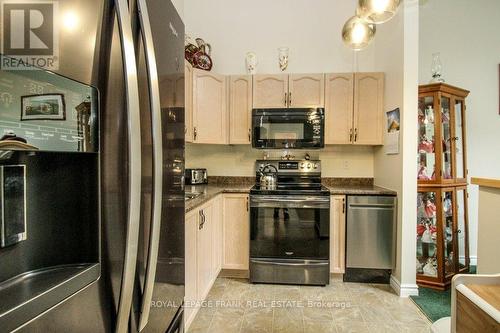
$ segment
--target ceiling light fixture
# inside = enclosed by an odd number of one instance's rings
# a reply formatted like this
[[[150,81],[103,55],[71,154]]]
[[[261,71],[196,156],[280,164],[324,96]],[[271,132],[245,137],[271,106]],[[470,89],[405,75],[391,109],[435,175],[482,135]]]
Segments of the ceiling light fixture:
[[[361,50],[367,47],[373,39],[376,32],[376,28],[374,24],[368,22],[364,19],[358,16],[353,16],[346,22],[342,30],[342,38],[345,44],[351,48],[357,51]]]
[[[357,13],[358,16],[376,24],[384,23],[388,21],[393,18],[397,11],[400,4],[401,0],[358,0],[358,4]]]

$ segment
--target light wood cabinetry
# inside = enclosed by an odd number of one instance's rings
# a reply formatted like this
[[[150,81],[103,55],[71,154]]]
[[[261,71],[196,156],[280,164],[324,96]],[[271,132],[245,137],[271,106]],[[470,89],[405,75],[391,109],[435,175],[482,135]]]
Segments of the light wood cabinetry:
[[[198,210],[187,213],[185,219],[185,296],[185,301],[188,306],[185,307],[185,323],[191,323],[196,313],[196,309],[191,305],[198,300],[197,282],[198,278],[197,269],[197,235],[199,226],[198,223]]]
[[[324,107],[324,94],[325,90],[324,83],[324,74],[293,74],[291,75],[281,74],[279,75],[255,75],[253,78],[253,108],[297,108],[320,107]]]
[[[193,68],[189,62],[185,61],[185,82],[184,80],[185,86],[185,138],[186,142],[193,142]]]
[[[249,270],[249,234],[250,230],[249,221],[249,209],[248,194],[224,194],[223,199],[223,258],[222,269]]]
[[[353,115],[354,73],[343,73],[341,74],[328,74],[326,78],[325,91],[326,89],[325,106],[325,144],[351,144],[353,137]]]
[[[228,121],[226,103],[226,80],[225,76],[193,68],[193,142],[197,143],[214,144],[228,144],[228,138],[227,133]]]
[[[324,107],[325,103],[325,78],[324,74],[291,74],[289,77],[288,100],[288,107],[293,108],[311,108]]]
[[[288,104],[288,75],[280,75],[253,75],[253,108],[286,108]]]
[[[221,269],[222,255],[222,198],[220,195],[198,208],[186,214],[185,225],[185,300],[188,305],[185,309],[185,319],[186,327],[188,327],[196,315],[198,308],[193,305],[197,302],[204,300],[208,294]]]
[[[328,74],[326,78],[325,129],[326,134],[325,141],[326,144],[346,144],[369,145],[379,145],[383,144],[384,121],[384,73],[340,73],[338,74]]]
[[[197,259],[198,293],[199,299],[203,299],[208,293],[211,287],[212,281],[216,276],[214,278],[214,258],[213,254],[215,245],[213,241],[214,232],[213,210],[213,202],[211,201],[199,209],[199,229],[197,237],[197,253],[198,261]]]
[[[345,242],[346,236],[345,232],[346,228],[346,197],[341,195],[339,196],[331,196],[330,219],[330,273],[345,273]]]
[[[384,73],[356,73],[354,76],[354,136],[353,143],[360,145],[379,145],[383,144],[383,124],[384,90]]]
[[[252,76],[248,75],[241,75],[237,76],[230,76],[229,81],[229,144],[251,144],[251,128],[252,96]]]

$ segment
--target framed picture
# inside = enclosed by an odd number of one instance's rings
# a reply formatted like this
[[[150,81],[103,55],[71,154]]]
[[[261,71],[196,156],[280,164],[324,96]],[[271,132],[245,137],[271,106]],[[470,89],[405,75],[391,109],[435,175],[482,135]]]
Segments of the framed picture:
[[[21,121],[34,120],[66,120],[66,115],[64,95],[62,94],[44,94],[38,95],[21,96]]]

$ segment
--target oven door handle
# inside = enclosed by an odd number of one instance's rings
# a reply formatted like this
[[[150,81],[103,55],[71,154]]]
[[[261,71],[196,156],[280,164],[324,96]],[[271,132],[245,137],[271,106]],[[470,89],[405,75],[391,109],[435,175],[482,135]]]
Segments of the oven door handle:
[[[284,196],[280,197],[274,196],[251,196],[250,203],[251,208],[252,207],[283,208],[330,208],[330,200],[329,196],[323,197]]]
[[[293,262],[273,261],[261,260],[251,259],[251,263],[258,264],[270,265],[285,266],[325,266],[329,265],[329,262],[321,261],[310,262],[306,261],[300,262]]]

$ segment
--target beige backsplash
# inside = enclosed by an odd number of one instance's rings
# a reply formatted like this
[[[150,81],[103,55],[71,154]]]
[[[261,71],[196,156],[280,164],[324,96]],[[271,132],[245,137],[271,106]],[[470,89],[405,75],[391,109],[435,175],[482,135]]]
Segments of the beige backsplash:
[[[234,146],[220,145],[187,144],[186,149],[186,168],[207,168],[209,176],[255,176],[254,166],[255,160],[263,158],[265,152],[267,152],[271,158],[281,156],[282,150],[267,150],[265,151],[253,149],[249,146],[245,145],[232,145]],[[347,178],[351,177],[370,178],[374,177],[374,155],[372,147],[347,146],[330,146],[321,150],[289,150],[288,152],[298,158],[302,158],[306,152],[309,153],[312,159],[320,159],[322,162],[322,175],[325,177],[342,177]]]

